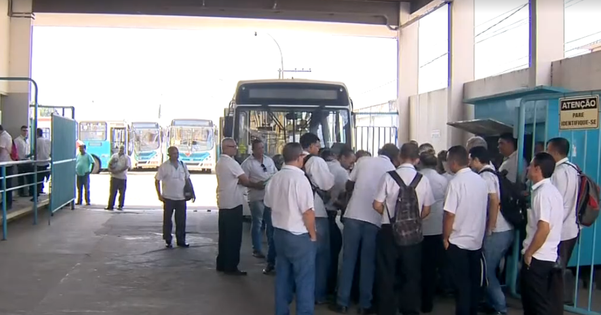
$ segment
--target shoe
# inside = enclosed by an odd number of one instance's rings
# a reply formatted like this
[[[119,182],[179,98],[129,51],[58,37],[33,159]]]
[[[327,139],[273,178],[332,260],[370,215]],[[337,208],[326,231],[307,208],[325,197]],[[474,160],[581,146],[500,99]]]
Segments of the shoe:
[[[104,209],[109,211],[113,211],[115,209],[111,207],[105,207]]]
[[[117,210],[123,211],[121,210],[123,210],[123,206],[119,206],[118,208],[117,206]]]
[[[91,206],[91,203],[87,202],[86,201],[86,206]]]
[[[359,307],[357,311],[357,315],[358,314],[364,315],[375,314],[375,310],[372,308],[365,309],[360,307]]]
[[[246,276],[247,274],[247,272],[239,270],[234,270],[236,271],[229,271],[223,272],[227,275],[234,276]]]
[[[164,247],[169,248],[173,248],[172,243],[170,242],[166,242],[166,246]]]
[[[189,248],[190,246],[190,244],[183,242],[185,243],[179,243],[178,241],[177,246],[180,247],[185,248]]]
[[[324,305],[328,304],[328,301],[326,300],[322,300],[324,301],[315,301],[315,305],[317,306]]]
[[[264,254],[259,251],[253,251],[253,257],[261,259],[265,259],[266,258]]]
[[[263,274],[268,275],[274,273],[275,269],[276,268],[272,265],[268,264],[263,270]]]
[[[335,304],[334,305],[330,305],[328,308],[332,311],[336,313],[343,314],[347,314],[348,312],[348,307]]]
[[[77,205],[79,206],[82,205],[82,202],[78,202],[74,204]]]

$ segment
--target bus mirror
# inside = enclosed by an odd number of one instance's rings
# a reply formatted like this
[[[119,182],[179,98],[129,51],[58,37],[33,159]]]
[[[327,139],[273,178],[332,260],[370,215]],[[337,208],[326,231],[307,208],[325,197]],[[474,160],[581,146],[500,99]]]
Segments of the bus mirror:
[[[222,133],[224,138],[233,137],[233,117],[229,116],[225,116],[227,117],[224,117],[224,121]]]

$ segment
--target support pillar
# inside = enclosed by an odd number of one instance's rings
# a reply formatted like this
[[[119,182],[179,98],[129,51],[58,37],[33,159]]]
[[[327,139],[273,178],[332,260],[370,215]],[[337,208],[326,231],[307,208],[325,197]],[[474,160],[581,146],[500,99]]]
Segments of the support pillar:
[[[551,62],[563,59],[565,55],[564,17],[565,5],[564,0],[529,0],[530,25],[529,76],[529,86],[531,88],[542,85],[551,85]]]
[[[9,61],[7,77],[31,77],[32,28],[32,0],[12,0],[12,6],[9,10],[10,20],[9,24],[8,55]],[[2,107],[2,126],[14,137],[19,136],[21,125],[29,125],[29,110],[31,87],[30,82],[24,82],[8,81],[8,92],[3,101]]]
[[[449,3],[448,18],[448,96],[447,98],[448,108],[447,117],[448,121],[459,121],[473,119],[474,115],[473,105],[463,104],[463,84],[473,81],[475,76],[475,0],[462,0]],[[471,135],[457,128],[447,126],[447,143],[449,146],[456,145],[464,145]]]
[[[410,115],[409,97],[418,94],[419,58],[419,47],[418,43],[419,35],[419,23],[413,23],[407,26],[399,28],[397,40],[398,46],[398,69],[397,75],[398,79],[397,100],[397,106],[399,115],[398,130],[398,140],[400,144],[404,143],[409,141],[411,120]],[[400,23],[402,25],[408,21],[410,17],[410,2],[401,2]]]

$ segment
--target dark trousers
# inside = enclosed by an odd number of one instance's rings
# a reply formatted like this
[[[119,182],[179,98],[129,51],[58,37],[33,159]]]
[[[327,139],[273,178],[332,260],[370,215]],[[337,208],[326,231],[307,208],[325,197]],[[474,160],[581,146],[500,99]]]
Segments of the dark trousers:
[[[376,250],[376,282],[378,286],[378,315],[396,315],[400,309],[402,315],[420,315],[421,259],[422,244],[406,246],[398,246],[395,242],[393,232],[390,224],[384,224],[381,228],[377,235]],[[395,289],[395,283],[398,281],[401,284],[398,292]]]
[[[175,211],[175,220],[176,232],[175,230],[176,240],[177,244],[185,244],[186,228],[186,219],[187,215],[186,210],[186,200],[178,200],[164,199],[163,206],[164,211],[163,224],[163,238],[169,245],[172,241],[172,233],[173,225],[172,218]]]
[[[13,191],[7,191],[3,193],[6,195],[6,205],[7,209],[12,207],[13,197]],[[13,175],[13,167],[11,166],[7,166],[6,168],[2,168],[2,177],[0,177],[0,181],[4,177]],[[12,182],[13,178],[6,178],[6,188],[2,182],[0,182],[0,187],[2,187],[2,190],[7,190],[13,187]],[[1,200],[0,200],[1,203],[3,201]]]
[[[88,173],[84,175],[83,176],[77,175],[77,193],[78,191],[77,203],[80,204],[82,203],[82,197],[85,192],[85,202],[90,205],[90,193],[89,188],[90,174]]]
[[[421,270],[422,280],[421,309],[422,313],[430,313],[433,309],[433,303],[438,285],[439,285],[439,277],[442,273],[444,262],[444,248],[442,235],[431,235],[429,236],[424,236],[424,239],[422,243],[422,266]]]
[[[532,258],[530,265],[522,264],[520,279],[521,295],[524,315],[550,315],[563,314],[563,298],[562,274],[560,268],[556,268],[555,262],[547,261],[543,261]]]
[[[36,168],[38,173],[37,178],[37,183],[38,181],[37,187],[37,191],[38,195],[42,193],[44,188],[44,181],[48,179],[49,181],[50,173],[48,169],[49,165],[37,165]]]
[[[218,228],[219,237],[218,242],[218,253],[216,261],[216,269],[219,271],[230,272],[234,272],[238,270],[238,266],[240,259],[240,250],[242,241],[243,219],[243,206],[240,205],[232,209],[219,209]]]
[[[578,236],[572,239],[559,242],[558,252],[560,259],[562,269],[563,285],[563,302],[567,304],[573,304],[575,288],[577,281],[572,273],[572,271],[567,269],[567,265],[572,255],[573,251],[578,239]]]
[[[19,187],[20,186],[24,186],[24,185],[32,183],[32,176],[30,175],[26,175],[22,176],[19,176],[17,179]],[[18,165],[18,173],[21,174],[25,174],[33,171],[32,165],[30,164],[22,164]],[[32,186],[28,186],[30,187],[23,187],[18,190],[19,191],[19,195],[24,196],[28,194],[25,192],[29,191],[29,195],[33,196],[34,187]]]
[[[124,204],[127,180],[111,177],[110,182],[110,193],[108,203],[108,208],[110,209],[114,208],[117,192],[119,193],[119,202],[118,207],[123,209]]]
[[[342,248],[342,234],[336,222],[336,218],[337,212],[332,211],[328,211],[328,218],[330,237],[329,239],[330,243],[330,265],[328,273],[328,279],[327,290],[328,294],[335,294],[337,285],[338,275],[339,258],[340,252]]]
[[[482,255],[481,250],[470,250],[462,249],[451,243],[447,250],[448,261],[451,274],[451,278],[455,291],[456,308],[455,315],[477,315],[482,291],[483,268],[482,267]]]

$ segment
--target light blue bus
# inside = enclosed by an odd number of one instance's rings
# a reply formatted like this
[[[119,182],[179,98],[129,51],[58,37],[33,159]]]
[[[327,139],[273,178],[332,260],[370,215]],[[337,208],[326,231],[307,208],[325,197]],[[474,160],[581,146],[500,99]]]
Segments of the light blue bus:
[[[98,173],[102,170],[106,170],[108,166],[112,154],[117,153],[120,146],[125,146],[127,154],[131,155],[131,141],[129,135],[130,130],[128,124],[124,121],[81,121],[79,124],[79,140],[85,144],[87,148],[87,152],[93,156],[95,163],[93,173]]]
[[[215,127],[212,120],[204,119],[173,119],[169,127],[169,146],[175,146],[179,149],[180,160],[184,162],[189,170],[193,170],[207,172],[213,172],[215,164],[214,157],[215,139]]]
[[[133,151],[132,162],[134,169],[157,169],[164,160],[163,153],[164,150],[163,145],[163,131],[159,124],[155,122],[132,122],[131,125],[133,145]]]

